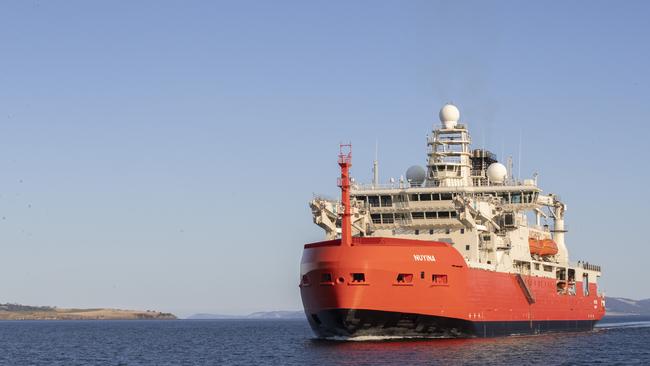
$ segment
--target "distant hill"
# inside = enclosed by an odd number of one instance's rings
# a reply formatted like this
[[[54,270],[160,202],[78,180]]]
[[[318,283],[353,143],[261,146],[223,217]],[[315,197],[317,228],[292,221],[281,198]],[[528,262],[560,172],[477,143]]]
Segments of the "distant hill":
[[[200,320],[205,319],[274,319],[304,319],[305,316],[304,311],[267,311],[265,312],[257,312],[246,315],[229,315],[215,314],[201,313],[192,315],[187,318],[188,319]]]
[[[266,312],[256,312],[248,315],[247,318],[252,319],[304,319],[305,315],[304,311],[270,311]]]
[[[158,320],[177,319],[174,315],[169,313],[165,313],[149,310],[145,311],[114,309],[97,308],[89,309],[70,309],[45,306],[32,306],[16,304],[0,304],[0,320],[138,320],[153,319]]]
[[[607,315],[613,316],[620,315],[646,315],[650,316],[650,299],[637,300],[615,297],[607,297],[606,300]],[[246,315],[229,315],[202,313],[191,315],[186,319],[304,319],[305,315],[303,311],[268,311],[264,312],[257,312]]]
[[[220,314],[202,313],[198,313],[185,318],[188,319],[202,320],[207,319],[239,319],[243,317],[244,316],[237,316]]]
[[[636,300],[626,298],[610,297],[606,297],[606,305],[607,315],[650,315],[650,299]]]

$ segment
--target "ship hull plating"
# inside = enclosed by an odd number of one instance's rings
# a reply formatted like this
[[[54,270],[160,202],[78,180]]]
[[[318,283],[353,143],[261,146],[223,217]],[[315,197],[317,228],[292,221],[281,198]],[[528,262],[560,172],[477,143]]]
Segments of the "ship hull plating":
[[[596,285],[590,284],[584,289],[581,283],[576,283],[575,292],[558,291],[556,278],[531,276],[468,267],[464,259],[452,245],[446,243],[392,238],[354,237],[351,245],[341,245],[340,239],[306,245],[301,264],[301,295],[307,319],[315,333],[321,337],[390,336],[419,337],[483,337],[563,331],[590,331],[605,314],[604,299],[598,295]]]
[[[316,314],[307,314],[309,324],[316,335],[322,338],[382,337],[452,338],[467,337],[492,337],[514,335],[540,334],[547,332],[564,332],[587,331],[593,330],[596,320],[551,320],[474,322],[461,319],[427,315],[383,311],[356,309],[331,309],[321,311]]]

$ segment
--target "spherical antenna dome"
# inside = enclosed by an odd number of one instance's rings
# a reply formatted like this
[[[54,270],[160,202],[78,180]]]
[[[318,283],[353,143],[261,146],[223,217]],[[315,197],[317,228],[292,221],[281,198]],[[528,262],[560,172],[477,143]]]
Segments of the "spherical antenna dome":
[[[460,118],[460,114],[459,110],[455,105],[448,103],[443,106],[439,112],[439,116],[440,120],[445,128],[452,128],[456,125]]]
[[[423,184],[426,177],[426,172],[424,168],[417,165],[415,165],[408,168],[406,172],[406,179],[414,186],[420,186]]]
[[[493,163],[488,166],[487,172],[487,176],[491,183],[495,183],[500,184],[504,183],[507,176],[507,169],[503,164],[499,163]]]

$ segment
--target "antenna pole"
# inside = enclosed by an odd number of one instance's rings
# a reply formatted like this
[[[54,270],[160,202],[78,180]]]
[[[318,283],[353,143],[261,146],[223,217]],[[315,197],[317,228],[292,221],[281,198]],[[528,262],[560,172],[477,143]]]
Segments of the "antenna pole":
[[[519,150],[518,155],[519,153],[518,160],[518,179],[520,182],[521,178],[521,169],[522,151],[522,132],[520,128],[519,141]]]
[[[378,143],[376,140],[375,154],[375,158],[373,162],[373,185],[375,188],[378,187],[379,183],[378,161]]]
[[[341,245],[350,246],[352,245],[351,213],[350,192],[350,185],[349,170],[352,165],[351,161],[352,159],[352,144],[340,144],[340,152],[338,158],[338,163],[341,169],[341,175],[338,184],[341,188],[341,200],[343,208],[341,231]]]

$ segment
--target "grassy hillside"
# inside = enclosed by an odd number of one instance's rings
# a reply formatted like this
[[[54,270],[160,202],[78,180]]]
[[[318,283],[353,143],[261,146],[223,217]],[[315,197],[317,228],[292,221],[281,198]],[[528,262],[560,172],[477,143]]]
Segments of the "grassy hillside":
[[[45,306],[31,306],[15,304],[0,304],[0,320],[130,320],[153,319],[177,319],[172,313],[164,313],[150,310],[144,311],[99,308],[93,309],[69,309]]]

